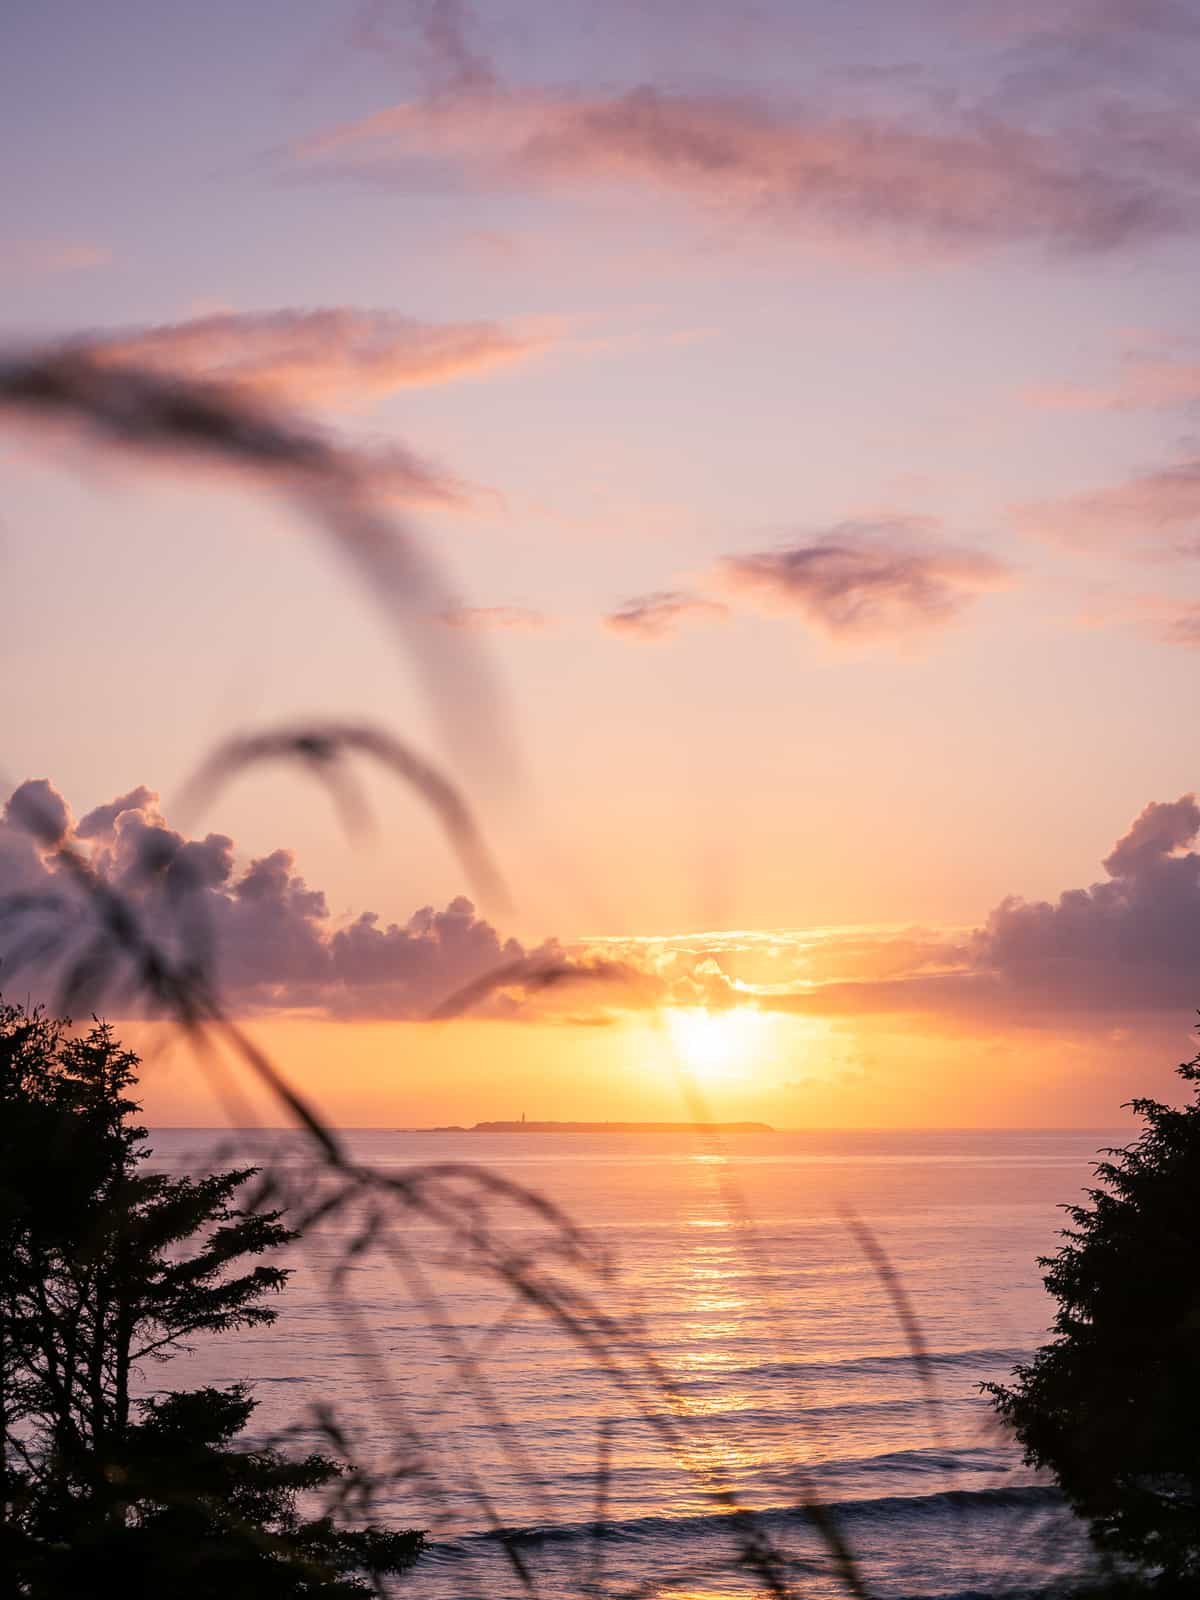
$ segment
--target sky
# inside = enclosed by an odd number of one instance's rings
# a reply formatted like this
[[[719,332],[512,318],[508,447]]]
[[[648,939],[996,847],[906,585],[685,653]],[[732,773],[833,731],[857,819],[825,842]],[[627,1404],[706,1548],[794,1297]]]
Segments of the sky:
[[[164,927],[179,880],[212,930],[225,1004],[334,1120],[390,1126],[502,1116],[676,1118],[693,1105],[788,1126],[1110,1126],[1132,1094],[1169,1094],[1200,1002],[1200,814],[1189,718],[1200,635],[1200,349],[1193,280],[1200,221],[1200,7],[1191,0],[888,0],[888,4],[406,0],[81,6],[48,0],[11,19],[0,74],[0,559],[5,581],[0,918],[5,992],[54,994],[73,958],[30,933],[71,890],[64,848]],[[147,1114],[173,1124],[238,1114],[119,986],[93,998],[148,1050]],[[356,729],[343,768],[298,765],[264,731]]]

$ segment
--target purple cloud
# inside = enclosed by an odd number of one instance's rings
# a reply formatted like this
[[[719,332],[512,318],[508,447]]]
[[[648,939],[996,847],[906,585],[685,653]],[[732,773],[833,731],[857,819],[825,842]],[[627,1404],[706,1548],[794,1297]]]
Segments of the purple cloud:
[[[25,977],[21,954],[37,953],[37,964],[28,975],[48,997],[99,928],[59,850],[69,846],[101,883],[120,895],[146,931],[176,960],[212,950],[217,990],[237,1015],[302,1010],[333,1017],[419,1018],[501,967],[515,968],[507,982],[489,984],[484,1014],[507,1015],[519,1009],[522,995],[544,987],[550,968],[564,986],[596,981],[598,974],[553,942],[531,947],[503,936],[461,896],[441,911],[425,906],[403,923],[383,923],[374,912],[364,912],[345,925],[335,925],[324,894],[304,882],[291,852],[280,847],[239,867],[232,839],[219,833],[189,840],[162,819],[158,795],[143,785],[89,812],[77,827],[61,794],[44,779],[20,784],[0,814],[0,978]],[[142,1009],[115,969],[108,988],[94,1003]],[[65,942],[47,954],[46,934],[61,926]],[[52,919],[64,905],[70,914],[60,925]]]
[[[147,815],[156,813],[159,796],[144,786],[139,787],[107,804],[96,807],[87,813],[75,827],[75,834],[78,839],[88,840],[105,837],[113,832],[117,819],[125,812],[129,811]]]
[[[958,617],[979,594],[1005,586],[1011,579],[1011,567],[982,552],[940,543],[931,537],[930,523],[915,518],[890,518],[842,523],[823,534],[772,549],[724,558],[717,569],[726,586],[736,594],[797,612],[830,638],[869,641],[897,637],[942,626]]]
[[[5,824],[22,830],[44,847],[59,845],[71,829],[72,819],[69,806],[58,790],[47,779],[25,780],[15,789],[7,801],[2,815]]]
[[[979,970],[996,975],[1014,1000],[1056,1009],[1194,1009],[1200,990],[1200,856],[1188,849],[1200,831],[1200,808],[1190,793],[1173,802],[1149,804],[1103,862],[1108,878],[1085,889],[1067,890],[1053,903],[1008,898],[994,910],[976,940],[975,960]]]
[[[1200,830],[1200,811],[1194,795],[1189,794],[1172,803],[1152,802],[1144,809],[1102,863],[1106,872],[1113,878],[1132,878],[1145,873],[1193,841]]]

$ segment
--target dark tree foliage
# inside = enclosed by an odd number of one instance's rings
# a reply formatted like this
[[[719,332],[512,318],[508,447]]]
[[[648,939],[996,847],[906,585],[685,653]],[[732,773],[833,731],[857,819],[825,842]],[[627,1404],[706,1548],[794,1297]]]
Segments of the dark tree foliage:
[[[1177,1069],[1195,1096],[1182,1110],[1145,1098],[1131,1104],[1146,1126],[1137,1141],[1126,1149],[1110,1149],[1096,1170],[1100,1186],[1088,1191],[1088,1203],[1067,1208],[1072,1223],[1057,1254],[1041,1260],[1046,1286],[1058,1302],[1054,1337],[1027,1365],[1016,1368],[1012,1386],[987,1385],[1001,1415],[1014,1429],[1029,1463],[1052,1470],[1070,1503],[1088,1521],[1099,1548],[1132,1561],[1164,1587],[1191,1593],[1200,1580],[1200,1062],[1200,1056]]]
[[[137,1057],[121,1048],[108,1025],[97,1022],[82,1037],[43,1013],[0,1004],[0,1422],[2,1426],[3,1519],[0,1536],[0,1594],[52,1598],[104,1593],[250,1596],[351,1595],[371,1592],[375,1579],[407,1566],[422,1547],[421,1534],[343,1527],[326,1515],[304,1520],[297,1503],[341,1479],[342,1465],[320,1454],[293,1461],[275,1450],[237,1443],[255,1405],[244,1387],[134,1396],[145,1375],[199,1336],[270,1324],[278,1312],[264,1301],[284,1287],[288,1273],[260,1258],[292,1238],[277,1212],[237,1208],[237,1194],[256,1173],[252,1167],[177,1180],[145,1169],[148,1134],[133,1121]]]
[[[24,1575],[24,1593],[35,1597],[134,1596],[232,1597],[267,1600],[295,1596],[350,1597],[372,1592],[368,1578],[399,1572],[420,1550],[420,1534],[338,1527],[329,1516],[306,1519],[297,1512],[298,1496],[323,1488],[341,1476],[339,1463],[317,1453],[291,1460],[272,1448],[239,1448],[236,1442],[255,1406],[243,1387],[173,1393],[138,1402],[138,1421],[128,1430],[118,1463],[108,1464],[111,1494],[101,1501],[43,1494],[33,1501],[18,1567]]]

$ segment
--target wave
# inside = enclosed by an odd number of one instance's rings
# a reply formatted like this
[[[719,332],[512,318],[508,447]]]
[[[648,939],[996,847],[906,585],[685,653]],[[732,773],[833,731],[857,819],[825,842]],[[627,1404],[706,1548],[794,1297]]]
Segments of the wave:
[[[424,1560],[452,1560],[476,1555],[480,1545],[500,1543],[511,1546],[566,1544],[599,1538],[619,1544],[676,1540],[734,1533],[740,1521],[749,1520],[766,1527],[813,1526],[804,1507],[792,1504],[751,1511],[725,1510],[672,1517],[648,1515],[608,1521],[534,1525],[485,1530],[430,1544]],[[959,1515],[988,1510],[1033,1510],[1065,1507],[1058,1489],[1040,1485],[1010,1485],[969,1490],[949,1489],[923,1495],[882,1497],[823,1502],[823,1510],[841,1523],[887,1522],[905,1518],[931,1518],[951,1512]]]
[[[1014,1454],[1007,1447],[976,1443],[940,1450],[925,1446],[896,1449],[868,1455],[830,1455],[794,1461],[780,1461],[744,1471],[743,1483],[782,1484],[804,1478],[813,1482],[824,1496],[836,1480],[854,1478],[863,1481],[872,1477],[907,1475],[926,1479],[935,1474],[947,1477],[986,1473],[996,1476],[1011,1469]],[[650,1483],[660,1479],[662,1470],[658,1462],[640,1465],[623,1465],[620,1474],[623,1481],[642,1479]],[[558,1473],[558,1483],[565,1486],[595,1484],[594,1468],[583,1466]],[[871,1496],[855,1496],[856,1503]]]
[[[865,1374],[887,1374],[898,1371],[915,1372],[922,1365],[910,1351],[885,1355],[872,1355],[825,1360],[764,1362],[743,1370],[755,1376],[784,1377],[791,1375],[853,1376]],[[1012,1364],[1029,1358],[1029,1352],[1023,1348],[983,1347],[957,1351],[929,1353],[922,1364],[936,1371],[969,1369],[986,1364]]]
[[[1002,1365],[1006,1369],[1030,1359],[1031,1351],[1025,1347],[988,1347],[929,1353],[921,1363],[909,1350],[887,1354],[794,1360],[785,1359],[724,1365],[703,1376],[675,1377],[673,1383],[680,1391],[759,1379],[813,1379],[823,1377],[902,1374],[915,1377],[923,1369],[935,1371],[964,1371]],[[652,1346],[647,1341],[611,1340],[613,1351],[639,1354]],[[651,1347],[668,1365],[673,1345],[659,1341]],[[566,1368],[564,1377],[592,1377],[591,1369],[584,1366]]]
[[[722,1430],[776,1427],[794,1429],[798,1423],[863,1422],[878,1423],[882,1420],[902,1421],[908,1419],[923,1420],[929,1412],[930,1400],[921,1394],[914,1397],[849,1400],[817,1405],[732,1406],[728,1409],[689,1411],[685,1409],[647,1409],[645,1413],[629,1421],[630,1428],[636,1423],[651,1426],[663,1422],[691,1431]],[[987,1403],[975,1395],[938,1395],[933,1399],[939,1414],[956,1413],[978,1414]],[[568,1435],[573,1429],[567,1428],[559,1431]]]

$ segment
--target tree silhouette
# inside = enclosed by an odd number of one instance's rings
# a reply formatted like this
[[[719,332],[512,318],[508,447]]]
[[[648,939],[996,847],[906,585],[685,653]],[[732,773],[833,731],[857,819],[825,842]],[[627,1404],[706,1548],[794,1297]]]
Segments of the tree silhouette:
[[[1107,1150],[1095,1170],[1101,1185],[1088,1191],[1088,1203],[1067,1208],[1072,1224],[1057,1255],[1041,1259],[1045,1284],[1058,1303],[1053,1339],[1028,1364],[1016,1368],[1012,1385],[986,1385],[1001,1415],[1014,1430],[1030,1464],[1051,1469],[1070,1503],[1089,1523],[1098,1547],[1135,1563],[1164,1588],[1177,1585],[1190,1593],[1200,1575],[1200,1194],[1200,1055],[1177,1069],[1193,1090],[1193,1102],[1180,1110],[1144,1097],[1131,1102],[1145,1129],[1129,1148]]]
[[[259,1259],[292,1238],[277,1211],[238,1208],[236,1200],[257,1169],[241,1168],[188,1179],[147,1171],[148,1131],[132,1122],[138,1057],[120,1047],[109,1025],[97,1022],[82,1037],[42,1012],[0,1005],[0,1419],[3,1423],[3,1529],[0,1541],[11,1595],[51,1597],[99,1594],[350,1595],[371,1592],[370,1580],[406,1566],[421,1549],[421,1534],[340,1526],[329,1515],[304,1520],[297,1501],[336,1482],[345,1470],[336,1460],[316,1453],[294,1461],[274,1449],[236,1443],[256,1404],[243,1386],[134,1397],[139,1375],[182,1350],[193,1337],[273,1323],[278,1311],[264,1301],[284,1287],[288,1271]]]

